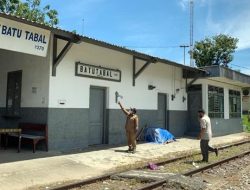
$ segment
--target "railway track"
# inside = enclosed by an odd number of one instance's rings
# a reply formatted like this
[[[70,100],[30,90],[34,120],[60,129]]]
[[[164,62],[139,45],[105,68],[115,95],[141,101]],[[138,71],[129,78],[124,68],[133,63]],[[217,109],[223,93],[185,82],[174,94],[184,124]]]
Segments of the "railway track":
[[[237,159],[241,158],[247,155],[250,155],[250,151],[249,151],[242,153],[235,156],[229,157],[231,158],[224,159],[219,161],[205,166],[200,168],[189,171],[182,173],[182,175],[191,177],[196,174],[201,173],[208,170],[212,169],[217,166],[220,166],[224,164],[234,160]],[[138,189],[135,190],[151,190],[157,188],[161,186],[165,183],[166,183],[166,180],[160,180],[162,181],[157,181],[155,182]]]
[[[52,190],[67,190],[80,187],[85,186],[110,179],[110,177],[119,173],[121,172],[114,172],[112,173],[111,173],[92,178],[91,178],[74,183],[58,186],[59,187],[49,188]],[[187,176],[191,176],[195,174],[209,169],[222,164],[230,161],[242,156],[246,154],[250,154],[250,151],[249,151],[233,157],[226,159],[220,161],[212,164],[207,165],[203,167],[193,170],[183,173],[183,175]],[[156,163],[159,166],[168,164],[181,160],[188,158],[195,155],[199,155],[201,153],[194,153],[196,154],[191,154],[178,157],[171,159],[170,159]],[[146,190],[153,189],[159,187],[165,183],[166,182],[165,180],[161,180],[161,181],[154,182],[147,185],[143,187],[138,189],[139,190]],[[220,150],[228,149],[232,147],[243,145],[249,143],[250,143],[250,140],[245,140],[247,141],[243,141],[223,146],[217,148]],[[146,168],[148,165],[143,166],[145,167],[136,168],[139,169]]]

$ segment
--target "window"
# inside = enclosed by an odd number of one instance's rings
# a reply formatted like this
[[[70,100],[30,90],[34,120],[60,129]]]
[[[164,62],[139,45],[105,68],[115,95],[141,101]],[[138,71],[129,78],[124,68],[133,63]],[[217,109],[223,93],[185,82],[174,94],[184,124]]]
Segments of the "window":
[[[224,118],[224,89],[219,87],[211,86],[209,84],[208,89],[208,113],[209,117],[214,118]]]
[[[229,90],[229,110],[230,118],[234,118],[241,117],[241,95],[240,91]]]

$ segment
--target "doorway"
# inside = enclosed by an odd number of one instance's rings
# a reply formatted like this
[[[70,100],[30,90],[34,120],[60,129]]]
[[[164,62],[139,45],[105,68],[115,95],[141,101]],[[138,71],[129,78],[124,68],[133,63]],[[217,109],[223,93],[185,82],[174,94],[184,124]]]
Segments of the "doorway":
[[[187,117],[188,128],[187,133],[191,135],[196,135],[200,130],[200,126],[198,118],[197,111],[200,109],[202,109],[202,85],[193,85],[188,88],[188,119]]]
[[[170,130],[168,129],[167,120],[167,107],[168,109],[167,102],[167,96],[168,98],[167,94],[162,93],[158,93],[158,103],[157,120],[157,124],[161,127],[165,129]]]
[[[6,115],[11,116],[20,116],[21,98],[21,94],[22,76],[22,71],[15,71],[11,72],[8,72],[7,79],[7,86],[6,105]]]
[[[99,87],[95,87],[91,86],[90,89],[90,94],[89,113],[89,145],[97,145],[104,144],[106,140],[106,135],[105,137],[106,129],[105,131],[106,111],[106,88]]]

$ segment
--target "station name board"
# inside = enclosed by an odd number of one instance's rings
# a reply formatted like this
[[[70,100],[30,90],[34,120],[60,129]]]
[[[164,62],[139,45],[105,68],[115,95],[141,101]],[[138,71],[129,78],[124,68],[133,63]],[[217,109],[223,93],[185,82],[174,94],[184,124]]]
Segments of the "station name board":
[[[50,36],[50,31],[18,22],[0,17],[0,48],[3,49],[20,52],[39,56],[46,57]]]
[[[78,76],[94,78],[105,80],[107,80],[119,82],[121,81],[121,71],[119,70],[112,69],[99,66],[92,65],[78,62],[76,64],[76,76]]]

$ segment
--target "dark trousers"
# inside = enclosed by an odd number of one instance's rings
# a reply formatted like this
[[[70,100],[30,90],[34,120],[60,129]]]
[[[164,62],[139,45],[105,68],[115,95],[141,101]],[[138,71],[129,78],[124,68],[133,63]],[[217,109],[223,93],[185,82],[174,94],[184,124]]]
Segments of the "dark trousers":
[[[209,140],[205,140],[201,139],[200,142],[200,147],[203,159],[202,160],[206,162],[208,162],[209,155],[209,151],[214,152],[217,150],[209,146]]]

